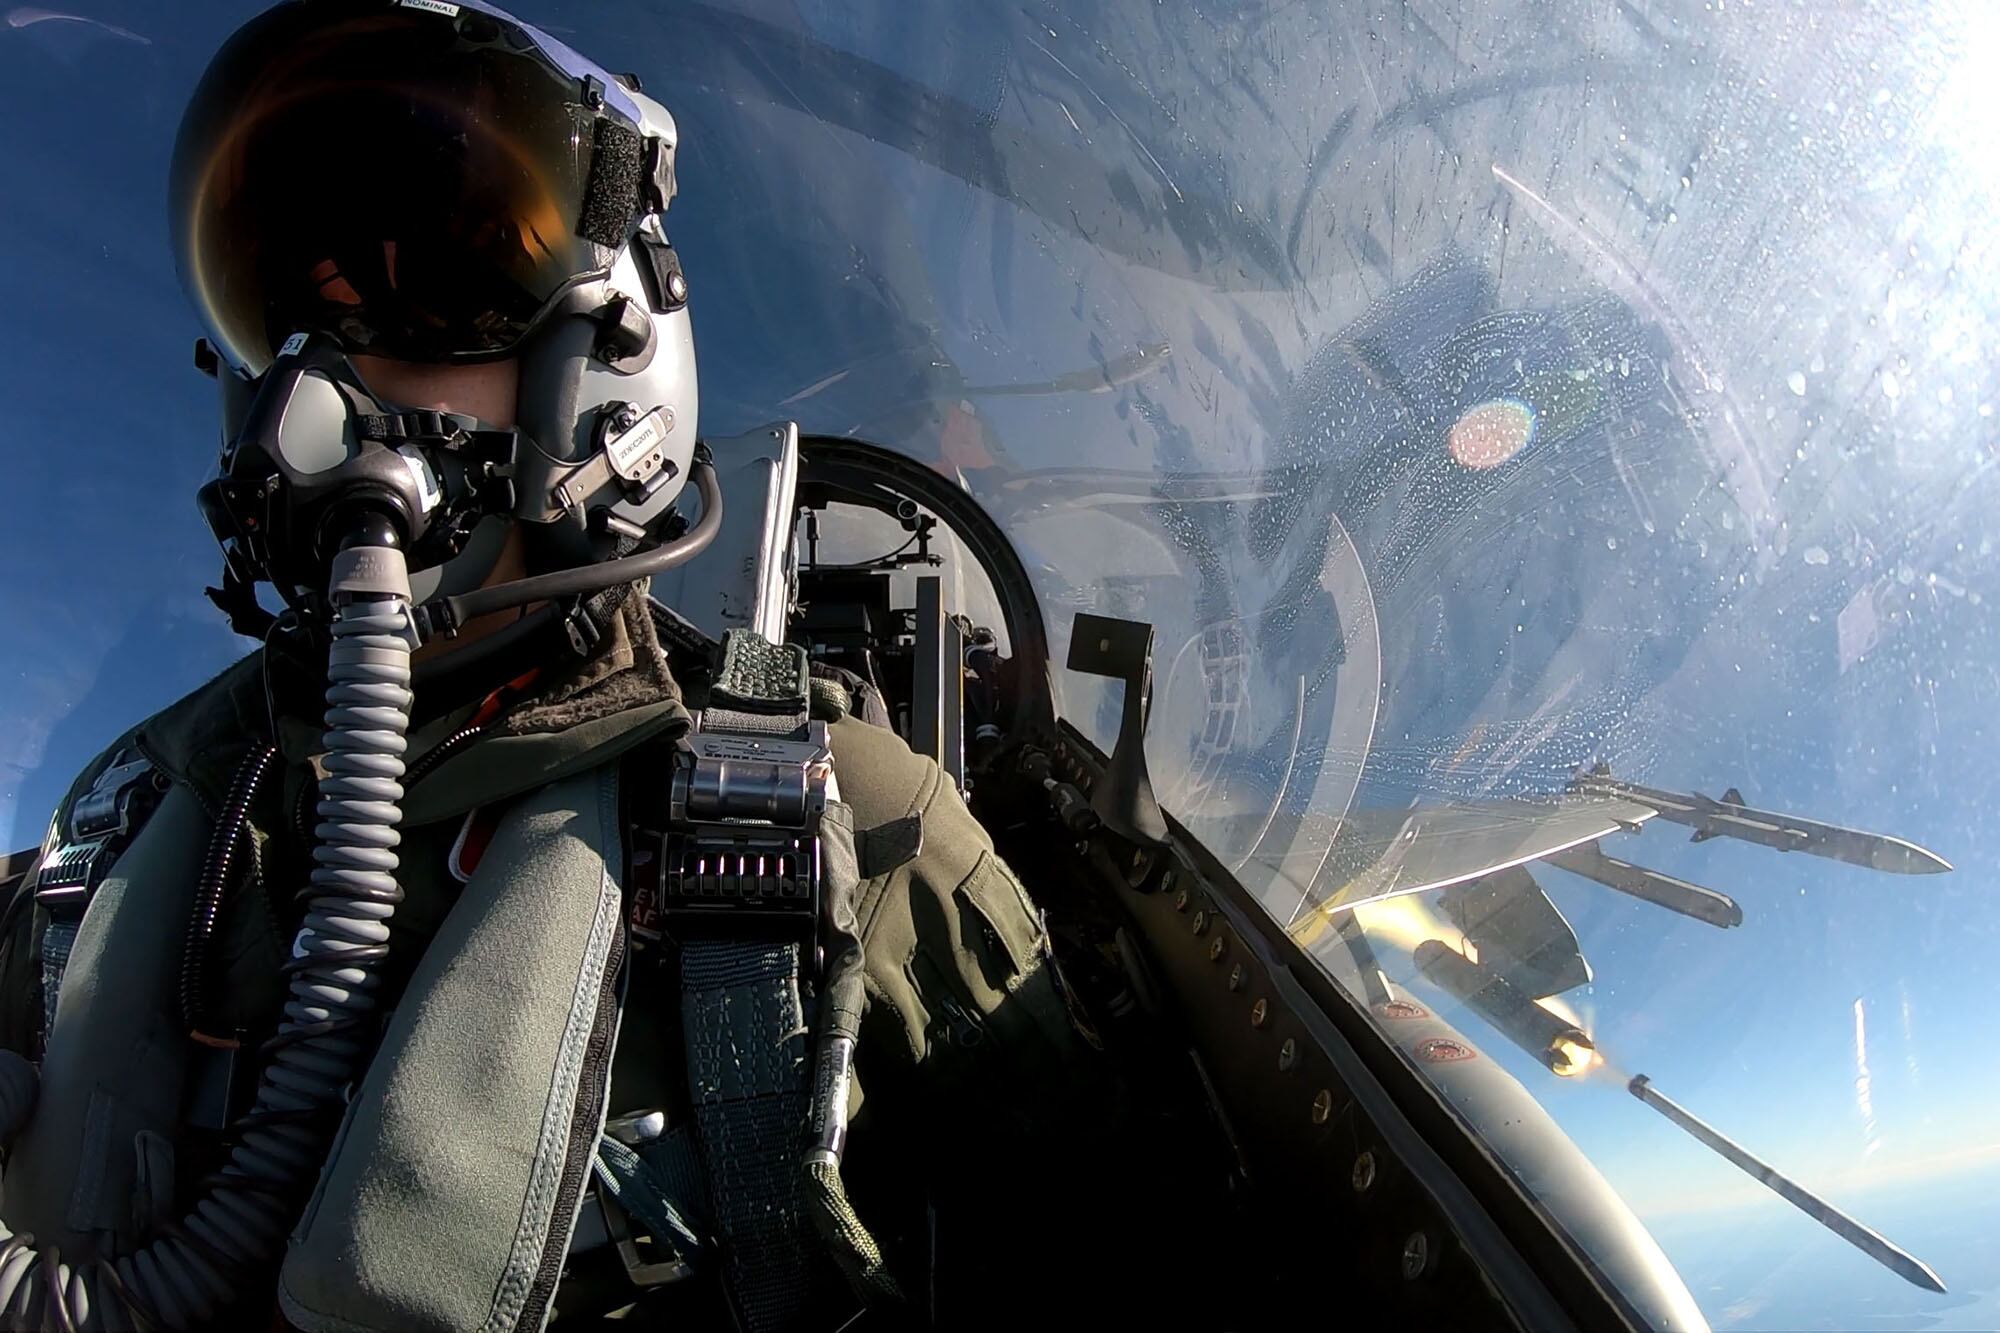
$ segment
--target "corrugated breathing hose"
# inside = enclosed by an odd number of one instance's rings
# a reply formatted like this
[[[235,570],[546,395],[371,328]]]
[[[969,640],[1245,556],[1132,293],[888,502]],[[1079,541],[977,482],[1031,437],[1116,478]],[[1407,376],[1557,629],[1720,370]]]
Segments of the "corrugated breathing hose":
[[[403,895],[395,882],[407,733],[412,702],[410,656],[418,637],[405,560],[388,519],[368,514],[334,561],[329,593],[335,609],[328,669],[325,765],[306,914],[286,965],[291,994],[276,1034],[261,1047],[262,1073],[252,1109],[230,1126],[234,1145],[193,1211],[134,1254],[75,1267],[0,1222],[0,1329],[86,1331],[210,1326],[255,1271],[275,1257],[326,1154],[352,1082],[371,1044],[355,1031],[374,1010],[378,967],[388,952],[388,923]],[[718,480],[705,449],[698,447],[691,477],[702,499],[702,514],[690,531],[643,554],[438,600],[435,622],[454,626],[492,610],[595,591],[679,565],[706,547],[719,531],[722,507]],[[36,1089],[33,1066],[0,1064],[0,1113],[23,1122]],[[220,844],[233,856],[238,838]],[[0,1151],[12,1136],[0,1131]]]
[[[0,1223],[0,1328],[76,1330],[209,1327],[258,1269],[275,1258],[321,1165],[348,1093],[371,1043],[359,1028],[374,1010],[379,965],[388,953],[389,922],[402,896],[395,880],[414,635],[405,561],[386,522],[375,522],[335,559],[330,594],[335,607],[328,667],[325,764],[307,909],[286,965],[291,991],[276,1035],[261,1050],[265,1063],[252,1109],[230,1127],[235,1144],[193,1211],[134,1254],[75,1267]]]

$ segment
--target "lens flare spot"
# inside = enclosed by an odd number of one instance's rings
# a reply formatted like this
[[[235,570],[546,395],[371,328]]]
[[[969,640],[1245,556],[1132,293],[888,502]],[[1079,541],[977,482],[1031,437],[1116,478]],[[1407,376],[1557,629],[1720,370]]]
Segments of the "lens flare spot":
[[[1466,410],[1449,429],[1446,446],[1453,460],[1470,470],[1489,470],[1512,459],[1532,442],[1536,421],[1533,408],[1518,399],[1498,399],[1481,403]]]

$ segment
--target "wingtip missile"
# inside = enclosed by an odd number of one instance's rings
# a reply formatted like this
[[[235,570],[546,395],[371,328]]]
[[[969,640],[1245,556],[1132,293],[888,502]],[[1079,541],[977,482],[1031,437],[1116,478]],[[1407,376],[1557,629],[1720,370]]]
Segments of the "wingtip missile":
[[[1624,800],[1653,809],[1660,818],[1692,828],[1695,843],[1722,836],[1786,851],[1797,851],[1888,873],[1928,874],[1949,872],[1954,867],[1942,857],[1908,840],[1748,806],[1737,788],[1731,786],[1721,798],[1667,792],[1616,779],[1599,765],[1571,780],[1572,790]]]
[[[1693,1137],[1831,1231],[1912,1284],[1939,1293],[1947,1293],[1946,1286],[1931,1267],[1782,1174],[1654,1088],[1648,1075],[1640,1074],[1629,1080],[1629,1092]]]

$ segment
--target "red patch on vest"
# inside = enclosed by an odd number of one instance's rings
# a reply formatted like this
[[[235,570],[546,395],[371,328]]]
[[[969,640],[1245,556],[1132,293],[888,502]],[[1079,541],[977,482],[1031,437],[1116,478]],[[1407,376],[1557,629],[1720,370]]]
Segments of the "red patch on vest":
[[[449,852],[447,866],[450,874],[461,884],[469,882],[497,830],[499,820],[497,813],[491,813],[484,807],[478,807],[468,812]]]
[[[540,667],[535,667],[497,688],[487,696],[469,719],[467,725],[482,726],[496,719],[506,706],[528,693],[539,677]]]
[[[476,807],[467,814],[448,854],[447,869],[459,883],[468,883],[497,830],[498,815],[489,816],[484,808]],[[468,720],[467,726],[483,726],[497,718],[507,706],[528,692],[538,679],[541,670],[537,667],[497,688],[486,697]]]

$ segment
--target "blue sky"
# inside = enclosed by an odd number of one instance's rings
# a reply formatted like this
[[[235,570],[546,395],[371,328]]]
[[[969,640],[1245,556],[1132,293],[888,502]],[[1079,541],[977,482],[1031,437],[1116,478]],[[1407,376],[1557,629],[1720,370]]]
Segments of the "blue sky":
[[[242,649],[202,599],[201,587],[216,578],[214,548],[192,504],[194,492],[214,458],[213,386],[192,369],[191,348],[199,329],[179,296],[165,240],[165,164],[179,110],[198,70],[196,53],[218,39],[224,24],[189,18],[164,31],[138,8],[97,11],[103,25],[53,20],[0,26],[0,111],[11,131],[0,157],[14,188],[0,217],[0,396],[9,421],[1,440],[13,503],[0,538],[0,610],[10,629],[0,640],[0,681],[6,682],[5,735],[0,737],[0,830],[11,849],[38,842],[49,811],[78,767],[126,726],[196,685]],[[78,101],[84,82],[102,90],[94,101]]]
[[[1455,15],[1456,66],[1439,55],[1436,5],[1330,18],[1300,5],[1265,8],[1228,40],[1191,5],[880,15],[868,5],[776,8],[771,30],[550,2],[520,6],[585,49],[618,49],[680,118],[682,196],[669,217],[693,284],[706,431],[724,435],[791,410],[808,429],[856,431],[932,458],[975,425],[1002,464],[968,483],[998,507],[1008,472],[1075,466],[1260,472],[1290,505],[1245,506],[1216,534],[1239,610],[1292,617],[1259,666],[1274,687],[1320,650],[1321,605],[1275,591],[1324,513],[1340,512],[1372,568],[1388,680],[1360,799],[1380,804],[1548,788],[1592,757],[1653,786],[1701,790],[1912,838],[1954,862],[1953,875],[1902,879],[1657,828],[1609,849],[1735,895],[1746,923],[1717,932],[1548,870],[1540,878],[1577,929],[1597,980],[1572,1001],[1608,1055],[1937,1266],[1953,1295],[1910,1289],[1714,1159],[1607,1080],[1562,1085],[1500,1041],[1489,1043],[1654,1227],[1711,1318],[1724,1327],[1974,1327],[1999,1323],[2000,1253],[1969,1239],[1998,1231],[1992,959],[2000,953],[2000,836],[1993,829],[2000,566],[1991,547],[1999,285],[1988,229],[2000,168],[1959,110],[1982,28],[1907,32],[1884,6],[1852,5],[1831,48],[1804,4],[1710,9],[1604,5],[1541,11],[1506,1]],[[197,375],[161,216],[170,136],[202,59],[252,6],[94,1],[70,17],[16,7],[0,23],[0,165],[18,188],[0,211],[0,457],[14,504],[0,533],[0,835],[30,845],[72,772],[111,737],[243,651],[200,595],[217,562],[192,500],[216,448],[212,386]],[[1157,512],[1145,540],[1087,546],[1088,522],[1021,532],[1057,619],[1120,586],[1179,643],[1208,615]],[[1543,395],[1542,435],[1512,463],[1474,478],[1439,445],[1454,417],[1482,396]],[[1041,382],[1161,341],[1175,349],[1163,371],[1107,394],[970,400],[965,386]],[[1185,754],[1191,738],[1155,735],[1156,755]],[[1601,81],[1562,80],[1587,55]]]

